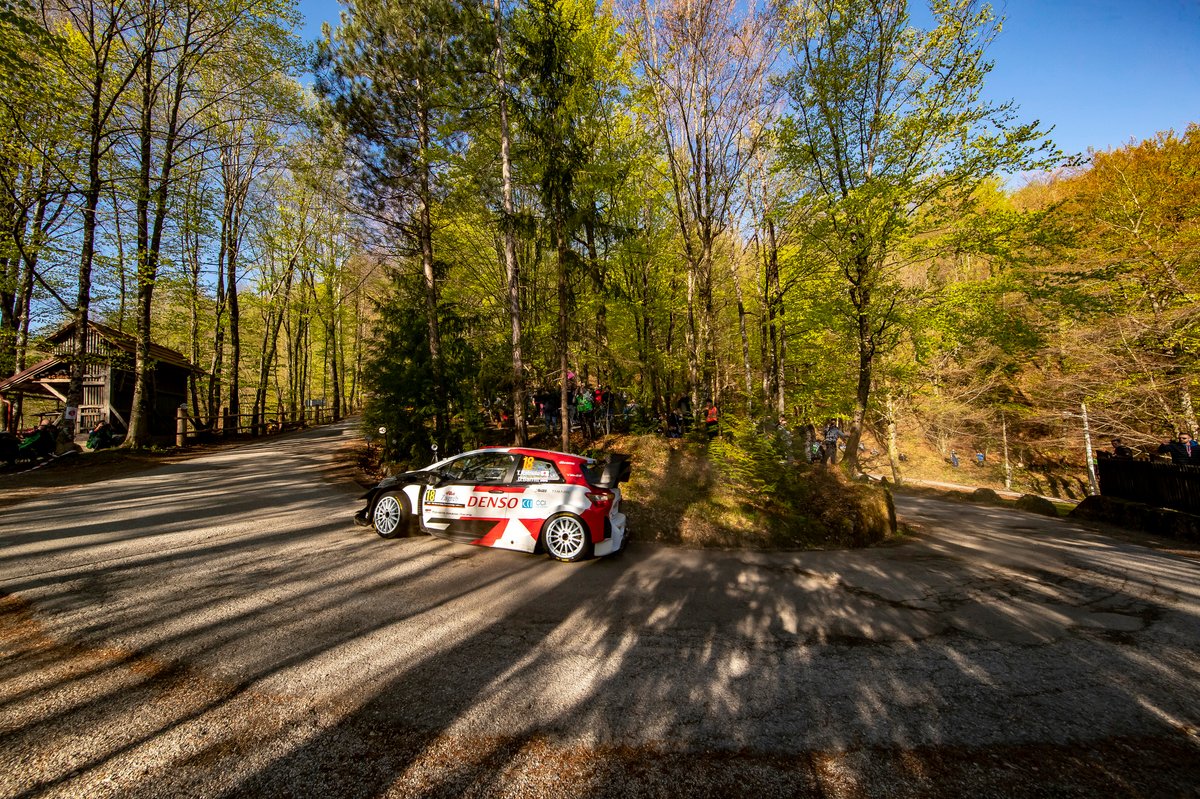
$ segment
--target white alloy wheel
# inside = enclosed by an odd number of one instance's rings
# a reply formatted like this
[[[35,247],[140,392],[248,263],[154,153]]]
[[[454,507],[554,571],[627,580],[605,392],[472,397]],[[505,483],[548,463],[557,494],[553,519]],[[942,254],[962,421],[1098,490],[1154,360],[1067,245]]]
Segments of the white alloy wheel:
[[[372,515],[373,525],[378,535],[384,538],[393,538],[406,533],[409,526],[409,511],[408,504],[403,495],[397,492],[388,492],[383,494],[377,499]]]
[[[590,542],[585,524],[578,517],[568,514],[559,514],[548,519],[543,528],[543,540],[547,553],[551,558],[562,561],[577,561],[586,557],[590,549]]]

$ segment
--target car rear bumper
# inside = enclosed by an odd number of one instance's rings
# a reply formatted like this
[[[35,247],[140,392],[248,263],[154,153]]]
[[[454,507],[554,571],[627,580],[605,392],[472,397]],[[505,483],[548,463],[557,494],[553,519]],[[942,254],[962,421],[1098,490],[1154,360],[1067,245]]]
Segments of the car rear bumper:
[[[613,554],[623,549],[625,545],[627,533],[626,518],[624,514],[617,512],[609,514],[608,521],[608,528],[609,536],[594,544],[593,554],[597,557]]]

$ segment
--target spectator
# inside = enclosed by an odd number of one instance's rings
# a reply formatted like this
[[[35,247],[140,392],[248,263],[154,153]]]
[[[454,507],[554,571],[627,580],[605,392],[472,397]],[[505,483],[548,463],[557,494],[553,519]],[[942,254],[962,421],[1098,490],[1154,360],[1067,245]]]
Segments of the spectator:
[[[557,429],[559,416],[559,396],[547,388],[543,388],[536,394],[536,403],[547,432],[551,432]]]
[[[837,425],[835,421],[831,419],[828,422],[824,430],[823,437],[823,444],[822,463],[828,462],[831,466],[837,463],[838,441],[847,438]]]
[[[718,410],[714,402],[711,399],[706,402],[706,414],[705,419],[707,434],[710,439],[715,438],[718,432],[718,419],[719,415]]]
[[[43,420],[21,443],[18,448],[18,457],[31,459],[48,458],[54,454],[57,443],[58,430],[56,426],[47,420]]]
[[[681,416],[676,411],[672,410],[666,417],[666,434],[668,438],[681,438],[683,429]]]
[[[795,462],[793,446],[793,436],[785,417],[780,416],[778,420],[778,426],[776,430],[776,438],[777,444],[787,463],[791,464]]]
[[[814,462],[820,459],[820,444],[815,426],[810,423],[804,425],[803,430],[803,451],[806,461],[810,463]]]
[[[683,431],[690,430],[693,421],[692,414],[692,404],[689,396],[685,394],[679,398],[675,405],[676,411],[680,418]]]
[[[1176,440],[1164,442],[1158,449],[1159,453],[1170,454],[1173,462],[1177,464],[1200,464],[1200,444],[1193,440],[1191,435],[1186,432],[1180,432],[1177,436]]]
[[[88,449],[95,451],[113,446],[115,442],[115,438],[110,423],[104,420],[100,420],[95,426],[91,432],[87,444]]]
[[[1112,450],[1112,456],[1119,458],[1133,458],[1134,454],[1133,450],[1124,444],[1122,438],[1114,438],[1111,440]]]
[[[586,385],[577,394],[575,400],[576,417],[579,422],[582,431],[586,439],[590,440],[595,437],[594,422],[594,394]]]

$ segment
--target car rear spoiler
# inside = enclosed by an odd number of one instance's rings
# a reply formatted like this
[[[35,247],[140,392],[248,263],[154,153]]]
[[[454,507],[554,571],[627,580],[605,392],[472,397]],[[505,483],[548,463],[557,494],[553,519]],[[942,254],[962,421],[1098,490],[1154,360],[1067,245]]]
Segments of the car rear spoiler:
[[[630,455],[610,453],[607,457],[599,478],[594,484],[600,488],[615,488],[619,483],[628,481],[631,471]]]

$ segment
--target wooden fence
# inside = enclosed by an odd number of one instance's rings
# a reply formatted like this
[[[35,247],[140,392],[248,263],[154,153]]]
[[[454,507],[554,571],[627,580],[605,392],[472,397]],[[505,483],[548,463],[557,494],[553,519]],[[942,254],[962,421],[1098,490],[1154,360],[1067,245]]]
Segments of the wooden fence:
[[[332,410],[321,407],[307,407],[301,410],[300,419],[291,419],[284,415],[274,414],[258,417],[257,424],[253,414],[232,415],[222,408],[215,430],[205,432],[227,435],[235,435],[246,433],[256,436],[289,430],[310,425],[318,425],[334,420]],[[176,422],[176,446],[185,446],[188,438],[201,430],[190,416],[186,406],[180,406],[177,411]]]
[[[1097,459],[1097,473],[1101,495],[1114,497],[1162,508],[1168,508],[1200,516],[1200,466],[1180,465],[1168,462],[1156,462],[1124,458],[1102,457]]]

